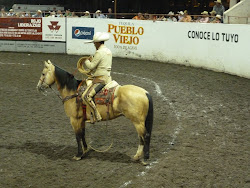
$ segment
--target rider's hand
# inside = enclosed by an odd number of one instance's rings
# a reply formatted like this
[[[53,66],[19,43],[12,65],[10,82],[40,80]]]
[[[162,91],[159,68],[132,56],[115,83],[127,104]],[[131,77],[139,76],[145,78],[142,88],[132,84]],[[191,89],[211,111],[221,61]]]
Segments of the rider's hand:
[[[92,61],[93,57],[94,56],[89,56],[88,60],[91,61]]]

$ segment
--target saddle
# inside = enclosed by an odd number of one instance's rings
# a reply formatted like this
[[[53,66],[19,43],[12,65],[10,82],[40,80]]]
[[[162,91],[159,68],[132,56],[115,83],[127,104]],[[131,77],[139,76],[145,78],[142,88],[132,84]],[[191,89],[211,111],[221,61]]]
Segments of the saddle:
[[[111,104],[113,101],[115,97],[114,95],[115,93],[116,88],[120,85],[115,81],[114,80],[104,86],[93,98],[95,103],[100,105],[104,105]],[[82,86],[80,86],[77,91],[76,103],[77,102],[82,102],[82,101],[81,97],[84,92],[86,88]]]
[[[106,105],[107,107],[107,112],[109,116],[109,110],[110,106],[112,106],[114,100],[116,96],[115,97],[115,92],[118,87],[120,86],[117,82],[113,80],[102,88],[93,98],[95,104],[102,105]],[[82,103],[82,99],[81,97],[85,89],[83,86],[80,86],[78,89],[76,100],[77,103],[81,103],[82,105],[81,104],[83,111],[85,117],[83,118],[86,119],[86,105]]]

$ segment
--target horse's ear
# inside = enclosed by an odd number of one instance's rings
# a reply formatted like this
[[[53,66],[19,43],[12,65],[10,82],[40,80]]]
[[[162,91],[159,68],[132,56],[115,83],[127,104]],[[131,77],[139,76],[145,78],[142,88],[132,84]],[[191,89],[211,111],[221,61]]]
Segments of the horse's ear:
[[[46,69],[47,68],[49,67],[49,63],[46,61],[44,61],[44,65]]]
[[[52,64],[50,60],[48,60],[48,64]]]

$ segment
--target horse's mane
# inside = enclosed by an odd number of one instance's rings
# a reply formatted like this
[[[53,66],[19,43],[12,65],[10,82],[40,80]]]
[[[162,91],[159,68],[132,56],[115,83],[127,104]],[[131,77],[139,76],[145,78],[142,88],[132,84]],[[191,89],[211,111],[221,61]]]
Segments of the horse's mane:
[[[69,73],[66,71],[55,65],[54,64],[55,68],[55,76],[58,82],[59,85],[60,83],[60,88],[68,87],[66,88],[69,90],[75,90],[73,91],[77,90],[78,85],[81,83],[81,80],[79,80],[75,79],[74,75]]]

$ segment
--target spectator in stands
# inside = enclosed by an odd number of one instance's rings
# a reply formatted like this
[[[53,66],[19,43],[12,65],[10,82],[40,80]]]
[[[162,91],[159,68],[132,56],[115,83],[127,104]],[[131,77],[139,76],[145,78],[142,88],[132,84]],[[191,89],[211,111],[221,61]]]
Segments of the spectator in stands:
[[[214,10],[210,12],[211,18],[210,16],[209,22],[213,22],[216,18],[215,15],[216,17],[216,10],[215,12]]]
[[[67,9],[65,13],[64,17],[71,17],[72,16],[72,12],[71,14],[70,9]]]
[[[178,21],[182,20],[182,19],[184,16],[184,12],[183,11],[179,11],[178,14]]]
[[[73,11],[70,17],[72,18],[75,17],[75,18],[78,17],[80,17]]]
[[[6,13],[4,8],[2,8],[0,13],[0,17],[7,17],[7,13]]]
[[[148,17],[147,21],[148,20],[153,20],[151,21],[155,22],[157,18],[158,17],[152,14],[149,14]]]
[[[202,17],[199,21],[201,23],[208,23],[209,21],[209,16],[207,11],[204,11],[201,13]]]
[[[216,15],[215,20],[212,22],[210,23],[221,23],[221,15]]]
[[[56,16],[57,17],[64,17],[64,16],[61,11],[62,10],[58,10]]]
[[[15,17],[15,13],[14,13],[13,9],[10,9],[8,15],[7,13],[7,17]]]
[[[188,15],[188,11],[186,10],[185,9],[183,17],[180,21],[179,19],[179,22],[191,22],[192,20],[191,16]]]
[[[115,18],[112,12],[112,9],[110,8],[108,8],[108,13],[106,17],[110,19],[114,19]]]
[[[56,15],[54,11],[53,11],[49,13],[51,14],[47,17],[55,17]]]
[[[25,17],[25,12],[19,12],[18,14],[17,12],[17,17],[21,18],[24,17]]]
[[[150,19],[150,15],[147,11],[146,14],[145,12],[143,16],[145,20],[149,20]]]
[[[31,17],[38,17],[36,18],[43,17],[42,15],[42,11],[41,10],[37,10],[36,14],[35,14]]]
[[[139,12],[136,17],[135,15],[132,19],[137,20],[145,20],[145,19],[142,14],[142,13]]]
[[[90,12],[89,11],[85,11],[83,16],[80,17],[84,18],[91,18]]]
[[[169,17],[168,17],[166,21],[173,22],[177,22],[177,20],[174,16],[174,12],[170,11],[168,14]]]
[[[201,18],[200,16],[196,15],[194,15],[193,18],[192,22],[199,22]]]
[[[221,0],[216,0],[218,1],[213,1],[216,3],[213,8],[213,11],[215,11],[217,15],[221,15],[222,18],[223,16],[224,11],[225,13],[225,9],[223,5],[222,4]]]
[[[157,17],[157,21],[166,21],[168,19],[164,17],[166,16],[163,15],[161,16],[158,18]]]
[[[26,12],[25,15],[25,17],[32,17],[30,13],[31,12]]]
[[[106,18],[104,14],[102,14],[100,10],[97,10],[95,13],[95,18],[97,18],[101,19]]]

